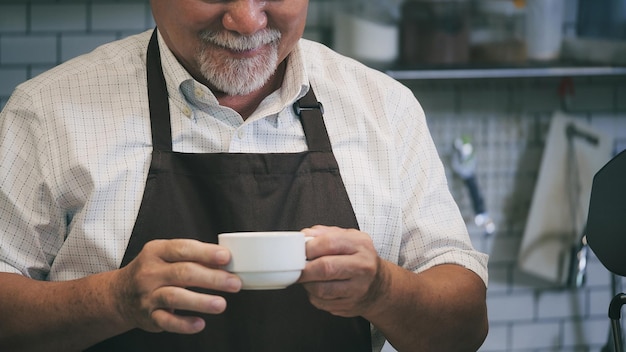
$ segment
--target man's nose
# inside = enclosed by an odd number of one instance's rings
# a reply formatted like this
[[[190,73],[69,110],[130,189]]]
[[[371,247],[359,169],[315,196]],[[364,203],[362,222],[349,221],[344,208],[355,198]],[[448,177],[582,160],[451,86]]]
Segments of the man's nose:
[[[267,15],[265,11],[265,1],[251,0],[239,0],[231,2],[224,15],[222,20],[224,28],[228,30],[237,32],[243,35],[249,35],[254,33],[261,29],[265,28],[267,24]]]

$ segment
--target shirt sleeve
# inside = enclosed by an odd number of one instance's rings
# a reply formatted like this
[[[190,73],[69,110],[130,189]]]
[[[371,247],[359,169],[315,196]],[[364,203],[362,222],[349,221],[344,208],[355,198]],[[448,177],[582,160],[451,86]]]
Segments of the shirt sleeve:
[[[400,179],[402,192],[403,234],[399,264],[412,271],[419,272],[440,264],[449,263],[458,264],[471,270],[481,277],[486,285],[487,281],[487,255],[477,251],[473,248],[466,226],[455,201],[450,193],[443,165],[431,136],[423,109],[412,93],[404,93],[404,101],[398,105],[407,107],[399,112],[393,123],[396,127],[397,145],[401,146],[399,151]]]
[[[0,261],[0,271],[17,273],[36,279],[45,279],[50,269],[52,259],[62,243],[63,224],[52,194],[50,184],[45,180],[50,179],[47,170],[46,156],[49,147],[45,130],[41,124],[41,115],[36,112],[37,104],[22,86],[17,88],[0,114],[0,189]]]

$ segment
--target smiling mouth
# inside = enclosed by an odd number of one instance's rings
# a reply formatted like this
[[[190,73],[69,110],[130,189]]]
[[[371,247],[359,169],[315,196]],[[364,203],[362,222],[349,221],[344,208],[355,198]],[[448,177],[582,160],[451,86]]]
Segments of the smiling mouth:
[[[267,29],[249,36],[243,36],[235,34],[231,32],[223,32],[209,31],[201,33],[201,38],[206,44],[211,45],[217,48],[225,51],[234,56],[253,56],[269,47],[277,45],[281,35],[279,31],[271,29]]]
[[[237,48],[237,49],[225,47],[224,46],[214,45],[215,51],[217,52],[221,52],[224,56],[229,58],[233,60],[243,60],[252,59],[259,56],[264,54],[269,51],[266,45],[250,49],[243,49]]]

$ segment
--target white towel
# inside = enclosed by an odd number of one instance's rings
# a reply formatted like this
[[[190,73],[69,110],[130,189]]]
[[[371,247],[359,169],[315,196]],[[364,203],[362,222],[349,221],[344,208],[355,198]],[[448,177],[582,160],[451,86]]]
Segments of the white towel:
[[[579,119],[569,117],[557,111],[552,119],[530,208],[518,258],[518,265],[522,271],[557,284],[564,284],[568,277],[572,248],[579,242],[583,232],[587,216],[593,176],[612,157],[613,137],[605,133],[595,130]],[[568,126],[579,132],[568,141],[567,132]],[[587,135],[597,139],[595,145],[580,135]]]

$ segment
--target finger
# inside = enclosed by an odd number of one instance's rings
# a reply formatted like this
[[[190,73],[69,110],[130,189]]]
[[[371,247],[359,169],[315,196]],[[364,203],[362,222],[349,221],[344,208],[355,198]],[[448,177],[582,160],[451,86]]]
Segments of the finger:
[[[326,281],[335,281],[348,280],[355,277],[373,277],[376,273],[376,260],[369,262],[361,256],[353,255],[333,255],[331,256],[325,256],[309,261],[306,265],[298,281],[301,283],[307,282]]]
[[[187,316],[183,316],[174,314],[169,311],[162,309],[157,309],[152,314],[152,318],[161,330],[181,334],[192,334],[197,333],[203,330],[205,326],[205,322],[201,317]]]
[[[329,231],[335,227],[331,227],[322,225],[316,225],[314,226],[309,228],[305,228],[301,230],[307,237],[314,237],[319,236]]]
[[[321,235],[313,239],[315,240],[308,241],[306,249],[307,253],[307,258],[310,260],[325,256],[350,255],[357,253],[359,249],[359,244],[355,242],[355,238],[351,238],[344,234],[338,236],[326,235]]]
[[[168,265],[164,272],[164,282],[168,285],[183,287],[197,287],[210,289],[227,292],[238,292],[241,288],[241,281],[239,277],[224,270],[209,268],[201,264],[192,262],[176,262]]]
[[[300,230],[305,234],[306,237],[316,237],[326,235],[340,235],[346,232],[353,231],[358,232],[357,230],[351,229],[342,228],[334,226],[316,225],[312,227]]]
[[[354,294],[350,288],[351,286],[350,280],[340,280],[336,281],[316,282],[303,283],[303,286],[308,293],[311,300],[335,300],[353,297]]]
[[[336,281],[308,283],[302,284],[308,293],[309,300],[312,305],[319,309],[327,311],[335,315],[344,316],[352,316],[363,315],[363,312],[370,306],[368,285],[359,284],[354,282],[356,280],[346,280],[342,281]]]
[[[344,317],[352,317],[360,315],[359,311],[355,309],[353,302],[348,298],[327,299],[323,299],[316,297],[310,296],[309,300],[312,305],[318,309],[326,311],[334,315]]]
[[[311,304],[318,309],[326,311],[334,315],[345,317],[351,317],[361,315],[363,311],[360,306],[358,298],[354,295],[358,295],[353,288],[350,280],[344,281],[318,282],[302,284],[308,293],[308,297]]]
[[[155,292],[155,306],[158,307],[151,312],[151,318],[154,324],[161,330],[177,333],[188,334],[196,333],[204,329],[205,323],[202,318],[193,316],[184,316],[173,313],[181,310],[209,314],[218,314],[223,313],[226,308],[226,302],[223,297],[195,292],[186,289],[175,287],[164,287]]]
[[[206,265],[218,266],[225,265],[230,261],[230,252],[225,248],[215,244],[203,242],[191,239],[172,239],[170,240],[156,240],[148,242],[144,247],[144,250],[153,251],[163,260],[169,262],[191,261],[205,264]]]
[[[208,314],[218,314],[223,313],[226,308],[226,302],[224,298],[219,296],[192,291],[184,288],[170,286],[168,287],[163,287],[155,291],[154,296],[155,308],[160,309],[164,309],[169,311],[182,310]]]

